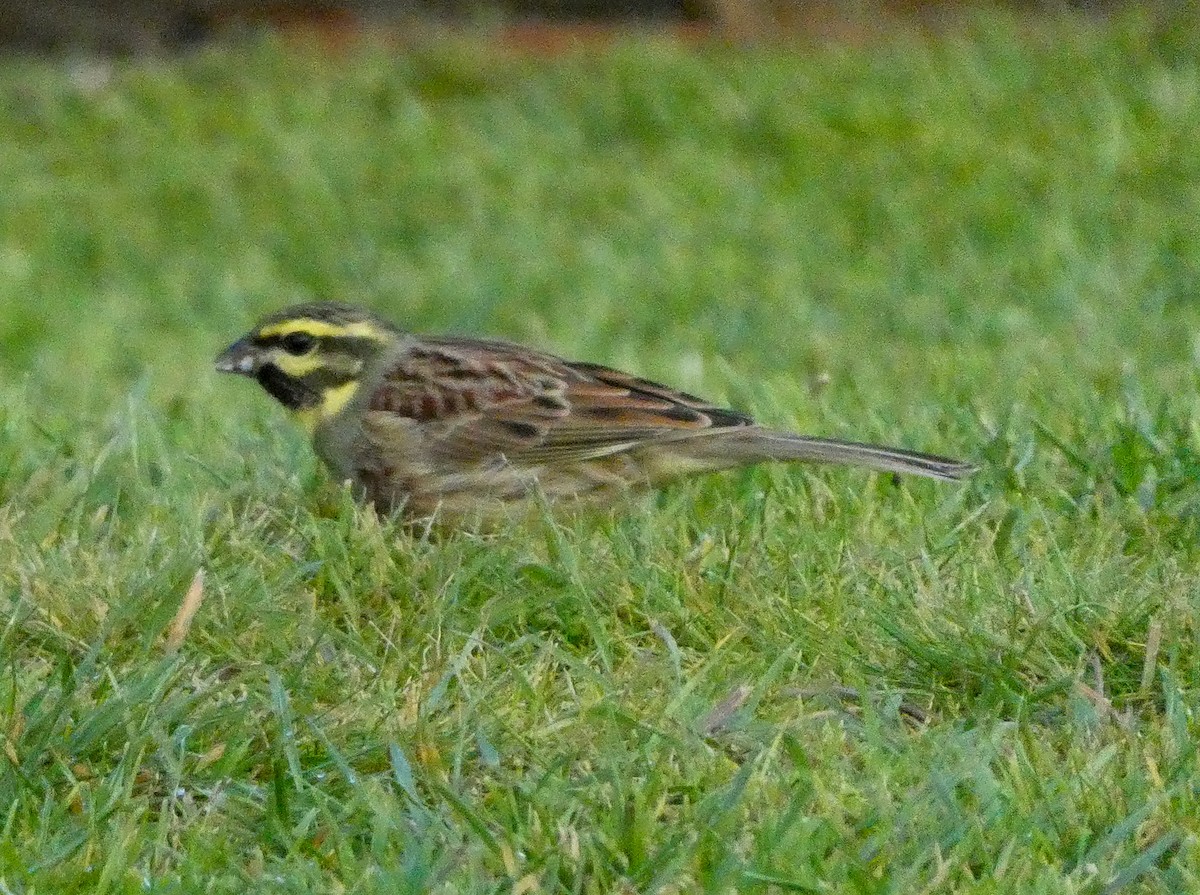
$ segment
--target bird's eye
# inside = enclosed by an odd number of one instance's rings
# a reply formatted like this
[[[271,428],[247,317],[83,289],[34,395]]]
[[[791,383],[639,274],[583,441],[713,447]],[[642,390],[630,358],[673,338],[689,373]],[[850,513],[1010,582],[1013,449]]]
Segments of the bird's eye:
[[[309,334],[301,332],[295,332],[287,334],[283,337],[280,343],[285,351],[293,355],[302,355],[307,353],[315,347],[316,343],[315,337]]]

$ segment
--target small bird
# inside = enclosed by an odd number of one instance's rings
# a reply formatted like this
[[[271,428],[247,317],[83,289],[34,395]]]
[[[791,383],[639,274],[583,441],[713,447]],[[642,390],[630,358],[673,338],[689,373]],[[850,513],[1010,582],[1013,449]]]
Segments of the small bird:
[[[316,452],[339,480],[346,480],[382,513],[399,513],[410,518],[488,516],[505,507],[537,496],[604,500],[639,486],[651,486],[679,476],[776,460],[847,464],[950,481],[962,479],[975,469],[970,463],[912,451],[795,434],[761,427],[748,415],[654,382],[597,364],[577,362],[505,342],[472,338],[417,336],[401,330],[368,311],[336,302],[297,304],[267,317],[215,359],[216,370],[252,377],[310,431]]]

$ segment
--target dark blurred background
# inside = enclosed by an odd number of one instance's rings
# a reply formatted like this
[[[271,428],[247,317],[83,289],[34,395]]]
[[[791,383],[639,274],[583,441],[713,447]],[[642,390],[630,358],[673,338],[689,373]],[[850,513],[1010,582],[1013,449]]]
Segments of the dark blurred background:
[[[0,5],[0,48],[11,52],[122,55],[170,52],[209,41],[261,30],[312,32],[321,37],[339,39],[360,31],[379,29],[402,31],[418,23],[483,23],[586,27],[625,24],[666,25],[733,39],[763,39],[794,33],[847,37],[866,30],[884,29],[899,19],[934,25],[970,7],[993,4],[899,0],[606,0],[275,0],[4,0]],[[1102,12],[1138,5],[1160,12],[1181,6],[1182,0],[1011,0],[1000,5],[1019,11],[1040,12],[1068,9]]]

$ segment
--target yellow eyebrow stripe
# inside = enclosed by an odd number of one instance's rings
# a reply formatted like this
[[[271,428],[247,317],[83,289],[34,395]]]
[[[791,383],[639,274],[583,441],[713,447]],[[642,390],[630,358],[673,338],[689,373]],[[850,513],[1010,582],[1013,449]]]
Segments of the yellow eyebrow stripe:
[[[259,338],[268,338],[295,333],[303,333],[318,338],[326,337],[365,338],[381,341],[388,341],[388,334],[377,326],[367,321],[362,321],[346,324],[338,324],[308,319],[295,319],[269,325],[259,330],[257,334]]]

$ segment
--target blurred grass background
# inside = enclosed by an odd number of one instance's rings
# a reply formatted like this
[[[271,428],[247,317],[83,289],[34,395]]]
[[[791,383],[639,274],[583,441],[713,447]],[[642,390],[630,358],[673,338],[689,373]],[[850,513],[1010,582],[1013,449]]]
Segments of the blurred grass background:
[[[708,892],[840,891],[1179,892],[1198,887],[1195,697],[1200,690],[1196,531],[1199,29],[1134,13],[1106,20],[979,14],[951,33],[902,32],[860,45],[743,48],[640,37],[560,58],[530,58],[457,37],[405,52],[367,41],[341,54],[266,40],[169,59],[105,62],[10,60],[0,66],[0,800],[0,881],[9,891]],[[764,469],[683,484],[622,513],[428,541],[362,514],[326,483],[305,442],[254,387],[212,375],[211,358],[264,311],[314,297],[358,301],[415,330],[493,334],[620,366],[735,403],[778,425],[972,456],[986,468],[966,489],[892,481],[851,471]],[[163,649],[171,619],[201,567],[203,604],[179,652]]]

